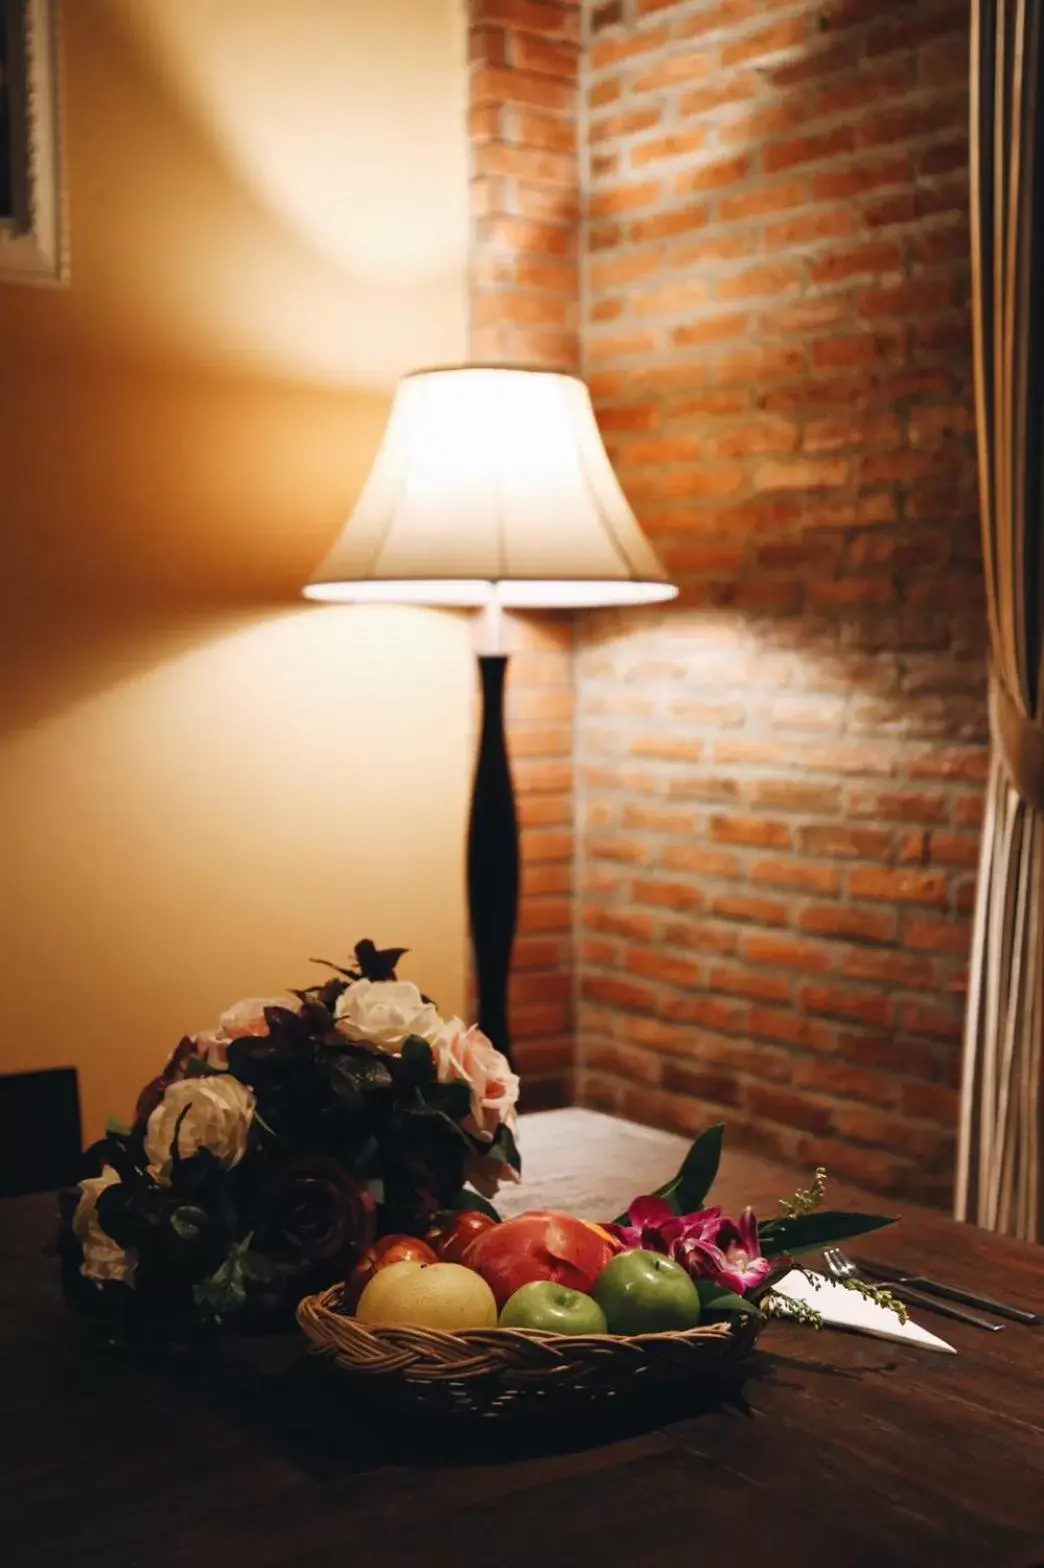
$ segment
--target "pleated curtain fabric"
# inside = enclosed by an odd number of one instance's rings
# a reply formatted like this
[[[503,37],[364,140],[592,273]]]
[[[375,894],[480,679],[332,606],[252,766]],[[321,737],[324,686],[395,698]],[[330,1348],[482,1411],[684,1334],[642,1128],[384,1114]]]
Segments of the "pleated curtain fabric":
[[[1042,499],[1044,484],[1044,108],[1042,100],[1044,0],[972,0],[971,216],[979,477],[991,661],[991,723],[993,746],[980,867],[966,1027],[955,1212],[958,1218],[1029,1239],[1044,1241],[1044,1142],[1041,1122],[1044,1021],[1044,725],[1042,721]]]

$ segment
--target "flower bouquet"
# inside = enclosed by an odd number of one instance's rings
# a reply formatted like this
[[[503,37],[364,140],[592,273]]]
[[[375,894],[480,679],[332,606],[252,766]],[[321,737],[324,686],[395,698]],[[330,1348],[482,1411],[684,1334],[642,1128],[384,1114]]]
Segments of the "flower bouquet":
[[[184,1341],[230,1323],[243,1328],[287,1324],[300,1297],[346,1277],[370,1246],[385,1232],[423,1236],[439,1213],[459,1208],[496,1214],[488,1203],[502,1180],[516,1181],[521,1166],[515,1140],[518,1079],[482,1032],[456,1018],[445,1020],[415,985],[395,975],[405,949],[381,950],[362,940],[350,968],[338,968],[326,982],[270,999],[246,999],[226,1011],[219,1028],[186,1037],[139,1097],[132,1126],[112,1129],[84,1155],[84,1179],[63,1197],[60,1248],[66,1296],[111,1333]]]
[[[555,1211],[532,1211],[499,1223],[486,1215],[460,1213],[433,1228],[426,1244],[388,1236],[369,1252],[348,1282],[301,1301],[297,1318],[313,1344],[372,1394],[392,1404],[430,1413],[507,1414],[586,1404],[651,1386],[704,1377],[750,1348],[774,1308],[819,1327],[814,1308],[773,1297],[773,1287],[794,1269],[796,1257],[891,1224],[887,1217],[821,1209],[827,1172],[818,1168],[811,1186],[780,1202],[780,1214],[760,1225],[749,1207],[735,1220],[707,1202],[720,1160],[724,1128],[718,1124],[697,1138],[677,1174],[654,1193],[639,1196],[614,1220],[581,1218]],[[886,1291],[852,1281],[850,1286],[903,1314]]]

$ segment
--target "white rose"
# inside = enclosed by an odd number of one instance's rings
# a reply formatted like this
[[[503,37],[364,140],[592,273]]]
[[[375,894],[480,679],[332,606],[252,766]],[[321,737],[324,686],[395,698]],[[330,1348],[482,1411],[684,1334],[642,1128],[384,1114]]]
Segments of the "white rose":
[[[180,1156],[186,1159],[201,1149],[209,1150],[227,1168],[237,1165],[245,1153],[255,1104],[255,1092],[231,1075],[186,1078],[169,1086],[161,1102],[149,1117],[145,1138],[150,1173],[161,1184],[169,1183],[173,1162],[173,1146],[176,1132]]]
[[[338,1031],[351,1040],[365,1042],[392,1053],[399,1051],[407,1037],[414,1034],[432,1044],[444,1024],[434,1005],[424,1001],[416,985],[407,981],[373,981],[362,979],[350,985],[337,1000],[334,1012]]]
[[[73,1217],[72,1228],[81,1245],[83,1253],[81,1272],[85,1277],[97,1281],[122,1281],[132,1286],[137,1259],[134,1251],[120,1247],[102,1227],[97,1214],[97,1203],[102,1192],[121,1180],[114,1168],[106,1164],[99,1176],[85,1179],[79,1185],[81,1196]]]

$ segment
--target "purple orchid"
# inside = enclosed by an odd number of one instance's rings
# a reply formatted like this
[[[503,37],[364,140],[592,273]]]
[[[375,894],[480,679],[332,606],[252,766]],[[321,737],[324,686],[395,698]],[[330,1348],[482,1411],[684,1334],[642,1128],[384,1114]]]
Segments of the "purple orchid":
[[[644,1196],[634,1200],[629,1209],[629,1225],[609,1224],[603,1227],[625,1247],[659,1252],[677,1261],[696,1279],[708,1279],[742,1296],[759,1286],[769,1274],[773,1263],[761,1255],[756,1218],[751,1208],[746,1209],[738,1222],[723,1217],[720,1207],[677,1216],[664,1199],[656,1196]]]
[[[714,1247],[722,1259],[722,1264],[714,1276],[718,1283],[729,1287],[742,1296],[761,1285],[774,1267],[772,1260],[762,1256],[759,1239],[757,1222],[753,1209],[747,1206],[737,1223],[726,1218],[720,1222],[713,1240]]]
[[[684,1216],[676,1215],[664,1198],[653,1195],[636,1198],[629,1207],[629,1225],[611,1223],[603,1227],[625,1247],[659,1252],[673,1257],[672,1248],[684,1238],[703,1240],[713,1235],[721,1219],[722,1209],[716,1208]]]

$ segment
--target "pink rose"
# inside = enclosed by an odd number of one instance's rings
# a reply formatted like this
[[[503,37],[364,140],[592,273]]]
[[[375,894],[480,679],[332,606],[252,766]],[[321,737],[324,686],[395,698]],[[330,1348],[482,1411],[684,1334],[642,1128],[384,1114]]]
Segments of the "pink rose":
[[[284,995],[273,997],[254,997],[242,999],[222,1013],[220,1028],[200,1032],[193,1037],[196,1053],[213,1067],[222,1070],[227,1070],[227,1047],[233,1040],[249,1036],[261,1037],[269,1033],[265,1015],[265,1008],[276,1007],[297,1013],[301,1013],[302,1005],[297,997]]]
[[[207,1062],[209,1066],[222,1071],[228,1070],[227,1048],[231,1040],[222,1028],[198,1032],[193,1038],[193,1042],[195,1054]]]
[[[491,1142],[501,1124],[507,1124],[513,1131],[516,1119],[515,1108],[519,1093],[519,1080],[504,1057],[477,1026],[466,1027],[460,1018],[453,1018],[442,1027],[431,1046],[439,1083],[464,1082],[470,1087],[471,1110],[463,1125],[466,1131]]]
[[[249,1036],[265,1036],[269,1032],[264,1010],[270,1008],[278,1008],[300,1014],[303,1003],[297,998],[287,994],[273,997],[252,997],[241,1000],[225,1011],[221,1018],[221,1029],[228,1040]]]

